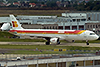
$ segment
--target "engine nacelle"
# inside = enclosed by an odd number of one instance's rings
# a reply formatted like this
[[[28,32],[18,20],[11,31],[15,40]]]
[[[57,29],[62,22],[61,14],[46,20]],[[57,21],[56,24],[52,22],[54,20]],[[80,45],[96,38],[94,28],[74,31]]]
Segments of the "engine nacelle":
[[[4,23],[1,28],[2,31],[6,30],[10,30],[10,23]]]
[[[57,43],[59,39],[57,38],[52,38],[51,37],[50,42],[55,43]]]

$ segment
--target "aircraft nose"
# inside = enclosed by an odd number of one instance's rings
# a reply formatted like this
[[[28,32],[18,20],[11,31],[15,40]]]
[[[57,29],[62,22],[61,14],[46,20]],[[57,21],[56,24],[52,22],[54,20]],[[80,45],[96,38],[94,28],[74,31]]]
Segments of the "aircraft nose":
[[[97,39],[100,37],[97,35],[96,38]]]

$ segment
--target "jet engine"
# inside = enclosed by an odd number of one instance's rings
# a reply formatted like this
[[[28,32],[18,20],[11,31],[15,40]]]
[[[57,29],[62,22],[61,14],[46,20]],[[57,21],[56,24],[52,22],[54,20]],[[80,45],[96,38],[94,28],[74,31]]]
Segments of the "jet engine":
[[[60,38],[52,38],[51,37],[50,42],[60,44],[59,39]]]
[[[1,28],[2,31],[6,30],[10,30],[10,23],[4,23]]]
[[[51,37],[50,42],[55,43],[57,43],[58,38],[52,38]]]

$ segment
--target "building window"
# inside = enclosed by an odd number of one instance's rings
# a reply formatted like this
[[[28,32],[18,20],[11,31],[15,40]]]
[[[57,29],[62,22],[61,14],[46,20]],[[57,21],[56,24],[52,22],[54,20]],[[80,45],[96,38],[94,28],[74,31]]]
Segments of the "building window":
[[[51,30],[51,25],[50,28]]]
[[[44,29],[46,29],[45,26]]]
[[[77,19],[77,22],[80,22],[80,19]]]
[[[89,24],[87,27],[89,28]]]
[[[69,21],[72,22],[72,20]]]
[[[90,28],[92,28],[92,25],[90,25]]]
[[[100,30],[98,30],[99,35],[100,34]]]
[[[86,19],[81,19],[81,21],[86,21]]]
[[[73,22],[75,22],[75,19],[73,19]]]
[[[53,28],[54,30],[54,25]]]
[[[100,28],[100,25],[97,26]]]
[[[93,28],[95,28],[95,25],[93,25]]]
[[[89,20],[91,20],[89,16],[88,19]]]
[[[97,24],[96,27],[97,28],[98,28]]]
[[[57,30],[57,27],[56,28]]]

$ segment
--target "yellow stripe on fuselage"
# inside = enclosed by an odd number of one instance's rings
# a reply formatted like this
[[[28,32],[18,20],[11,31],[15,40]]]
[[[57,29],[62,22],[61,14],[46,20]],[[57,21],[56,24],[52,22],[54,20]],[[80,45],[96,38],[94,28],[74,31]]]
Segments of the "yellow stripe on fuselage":
[[[78,33],[79,34],[80,34],[86,31],[87,30],[83,30]]]

